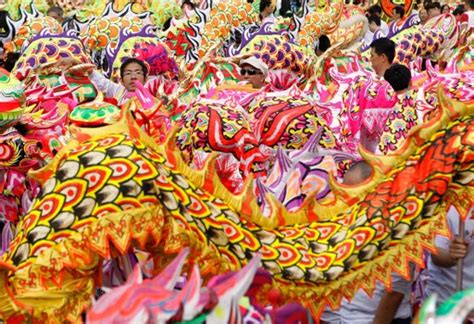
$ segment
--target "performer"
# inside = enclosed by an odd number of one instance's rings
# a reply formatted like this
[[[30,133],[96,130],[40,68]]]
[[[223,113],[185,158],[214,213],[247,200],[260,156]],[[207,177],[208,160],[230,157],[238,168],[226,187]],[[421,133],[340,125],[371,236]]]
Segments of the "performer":
[[[380,283],[377,283],[375,292],[371,298],[364,291],[359,291],[351,302],[343,301],[341,308],[337,311],[326,310],[323,314],[322,319],[322,324],[360,324],[375,323],[380,324],[385,323],[402,324],[411,322],[411,307],[410,302],[411,280],[406,280],[397,274],[392,274],[392,292],[385,291]],[[362,161],[352,165],[350,169],[345,173],[342,184],[355,186],[361,184],[369,178],[373,172],[369,164],[364,161]],[[411,266],[411,278],[413,278],[415,267]]]
[[[371,46],[371,65],[375,72],[379,77],[383,77],[386,70],[390,67],[393,62],[395,55],[395,50],[396,44],[391,40],[387,38],[379,38],[371,43],[370,48]]]
[[[463,289],[467,289],[474,286],[474,249],[471,243],[474,239],[474,207],[471,208],[465,221],[465,237],[463,241],[459,236],[461,234],[458,232],[459,228],[460,216],[456,208],[450,207],[447,214],[449,228],[453,236],[452,239],[440,236],[436,237],[435,244],[437,248],[437,253],[432,254],[428,264],[429,276],[429,280],[427,286],[427,296],[436,293],[438,296],[437,303],[440,304],[456,292],[455,286],[456,280],[456,267],[458,259],[464,259],[463,270]]]
[[[388,24],[384,21],[383,21],[381,17],[382,13],[382,8],[378,5],[372,5],[368,10],[368,16],[378,16],[381,20],[381,30],[384,35],[387,35],[389,31],[389,29]]]
[[[426,8],[428,12],[429,18],[433,18],[439,16],[441,13],[441,4],[438,2],[434,2],[426,6]]]
[[[120,66],[120,71],[121,83],[116,83],[110,80],[97,70],[90,70],[90,79],[98,89],[104,94],[105,98],[114,98],[119,106],[124,104],[131,98],[135,96],[135,90],[137,90],[136,82],[139,82],[145,86],[151,93],[156,95],[156,90],[161,82],[176,83],[172,80],[165,80],[165,78],[156,78],[158,77],[149,78],[149,70],[147,64],[144,62],[135,58],[129,58]],[[58,62],[58,65],[65,68],[82,63],[74,59],[67,58]]]
[[[240,64],[240,73],[249,84],[251,84],[254,89],[259,89],[265,86],[265,80],[268,74],[268,66],[261,60],[253,56],[248,58],[241,61]]]
[[[272,0],[262,0],[260,3],[260,13],[259,17],[262,25],[266,23],[272,23],[276,20],[275,19],[274,13],[276,9],[274,4],[273,4]]]
[[[47,12],[47,16],[51,17],[55,19],[61,24],[64,22],[64,12],[62,8],[58,6],[52,6],[54,7],[50,7]]]

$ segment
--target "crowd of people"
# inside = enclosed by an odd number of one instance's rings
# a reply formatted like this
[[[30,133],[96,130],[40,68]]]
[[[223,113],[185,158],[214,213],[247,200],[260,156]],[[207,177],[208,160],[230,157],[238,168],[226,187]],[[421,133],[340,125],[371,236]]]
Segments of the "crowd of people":
[[[460,226],[460,215],[455,208],[447,206],[447,217],[452,238],[438,237],[436,241],[437,251],[426,255],[427,269],[422,270],[418,267],[412,266],[409,280],[393,273],[391,289],[386,289],[379,283],[375,292],[371,296],[361,290],[352,301],[344,301],[339,310],[333,311],[327,308],[322,317],[323,323],[391,323],[402,324],[411,322],[416,310],[416,302],[434,293],[438,294],[439,305],[456,291],[456,270],[460,260],[463,260],[463,288],[474,286],[474,250],[471,242],[474,238],[474,211],[472,207],[463,227]],[[422,3],[416,3],[413,11],[408,14],[403,6],[395,6],[391,16],[387,21],[379,5],[370,6],[366,11],[368,30],[363,37],[363,42],[370,47],[370,68],[373,73],[373,78],[389,84],[397,98],[403,98],[411,88],[412,72],[406,65],[395,63],[397,43],[386,37],[392,24],[401,24],[411,15],[417,15],[421,26],[429,20],[443,14],[450,13],[456,17],[460,27],[474,28],[474,0],[467,0],[461,4],[443,4],[436,1],[427,0]],[[90,79],[99,91],[103,93],[105,98],[113,98],[118,106],[122,105],[135,95],[138,83],[148,86],[152,82],[149,76],[149,66],[140,59],[131,58],[124,61],[120,67],[120,84],[109,79],[98,69],[92,69],[88,71]],[[255,91],[260,91],[269,85],[270,66],[261,58],[251,56],[238,60],[241,85]],[[343,177],[342,183],[348,185],[358,185],[370,177],[373,171],[367,163],[362,161],[353,164]],[[275,3],[270,0],[261,0],[259,7],[261,24],[274,23],[277,15]],[[333,46],[328,35],[320,35],[313,49],[316,56],[320,57]],[[367,136],[361,129],[360,142],[367,150],[376,153],[380,138]],[[69,18],[64,16],[63,10],[57,5],[48,10],[47,15],[55,19],[61,24],[67,24]],[[297,1],[287,1],[281,5],[280,16],[300,10],[301,3]],[[3,60],[2,67],[10,72],[19,58],[19,53],[8,53]],[[185,0],[181,5],[185,18],[190,18],[198,4]],[[57,62],[58,66],[65,69],[83,63],[72,59],[65,59]],[[324,73],[337,64],[329,63]],[[171,79],[166,82],[180,82],[175,79]],[[163,28],[169,28],[170,21]],[[329,57],[328,63],[334,58]],[[460,227],[464,232],[459,232]]]
[[[473,27],[474,22],[474,10],[473,3],[469,2],[458,4],[454,6],[453,4],[441,4],[440,2],[428,0],[423,2],[423,4],[417,2],[411,14],[413,15],[417,15],[421,25],[423,25],[430,19],[438,16],[442,14],[450,13],[454,15],[461,27],[463,23]],[[388,24],[381,18],[382,14],[382,8],[378,5],[373,5],[368,9],[366,14],[369,22],[369,29],[364,37],[364,42],[369,45],[372,41],[375,33],[379,33],[383,36],[387,36],[389,32],[389,25],[396,24],[400,24],[408,18],[408,17],[403,6],[399,5],[394,7],[391,19]]]

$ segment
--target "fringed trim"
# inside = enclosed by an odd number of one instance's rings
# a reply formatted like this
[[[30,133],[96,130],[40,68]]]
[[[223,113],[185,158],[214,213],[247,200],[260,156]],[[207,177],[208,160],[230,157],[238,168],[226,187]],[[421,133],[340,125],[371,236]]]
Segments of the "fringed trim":
[[[101,257],[107,259],[126,254],[133,246],[159,256],[159,261],[155,265],[158,269],[165,265],[166,257],[177,253],[185,246],[189,246],[194,257],[189,260],[198,264],[203,275],[212,275],[238,269],[226,262],[217,250],[203,241],[187,227],[183,226],[165,212],[160,205],[153,208],[143,208],[106,215],[80,233],[76,233],[49,249],[41,253],[30,267],[18,270],[9,279],[9,284],[4,282],[0,293],[7,294],[8,289],[14,290],[10,297],[0,304],[0,311],[6,319],[24,312],[38,320],[46,320],[66,318],[72,322],[80,321],[81,313],[90,306],[95,284],[95,277],[100,267]]]
[[[147,246],[156,246],[161,240],[165,217],[161,205],[154,208],[143,208],[106,215],[80,233],[75,233],[70,237],[60,242],[53,247],[44,251],[35,259],[30,267],[15,271],[9,279],[9,283],[15,293],[15,302],[18,301],[22,304],[24,309],[35,309],[34,319],[67,318],[72,321],[78,321],[82,311],[90,305],[92,295],[94,291],[94,281],[96,272],[100,266],[101,257],[107,259],[127,253],[133,245],[145,250]],[[15,313],[15,309],[2,306],[1,311],[11,316],[11,312]],[[41,313],[36,313],[39,309]]]
[[[343,298],[351,300],[361,288],[371,296],[376,287],[377,280],[391,290],[392,273],[396,272],[406,279],[410,279],[409,268],[409,261],[420,267],[424,266],[424,251],[435,252],[434,239],[436,235],[450,236],[446,218],[446,212],[443,208],[443,212],[432,221],[427,220],[425,224],[410,233],[399,242],[392,242],[389,250],[383,251],[376,257],[355,268],[343,276],[338,277],[332,281],[313,285],[304,284],[298,285],[290,285],[283,280],[276,279],[272,286],[278,288],[284,302],[293,301],[299,302],[310,310],[314,318],[319,318],[327,305],[334,310],[339,308]],[[269,303],[267,294],[271,287],[267,286],[259,292],[258,299],[265,305]]]

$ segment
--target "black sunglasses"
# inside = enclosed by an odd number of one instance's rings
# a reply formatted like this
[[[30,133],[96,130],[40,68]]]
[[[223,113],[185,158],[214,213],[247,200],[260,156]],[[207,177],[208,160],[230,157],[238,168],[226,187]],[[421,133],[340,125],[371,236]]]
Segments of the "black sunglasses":
[[[249,76],[253,75],[262,74],[261,72],[257,70],[247,69],[241,69],[241,74],[242,76],[249,75]]]

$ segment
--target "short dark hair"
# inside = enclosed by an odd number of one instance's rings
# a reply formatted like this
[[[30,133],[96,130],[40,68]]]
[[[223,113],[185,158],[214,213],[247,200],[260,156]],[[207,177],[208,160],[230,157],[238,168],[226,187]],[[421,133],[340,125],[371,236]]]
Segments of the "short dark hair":
[[[319,38],[318,46],[316,46],[315,51],[315,53],[318,49],[324,52],[329,48],[330,48],[331,44],[330,39],[325,35],[321,35]]]
[[[169,17],[164,23],[162,27],[163,32],[164,31],[168,30],[171,26],[171,24],[173,17]]]
[[[405,65],[399,64],[393,64],[384,72],[384,78],[392,87],[396,91],[401,91],[409,88],[410,83],[411,79],[411,73],[409,69]]]
[[[345,173],[343,177],[343,184],[347,184],[348,180],[350,185],[356,185],[361,183],[368,179],[372,174],[373,172],[372,167],[366,161],[362,160],[360,161],[354,162]]]
[[[474,9],[474,0],[465,0],[465,2],[469,8]]]
[[[404,6],[397,6],[395,7],[394,7],[393,11],[394,11],[402,18],[404,17],[405,11],[403,7]]]
[[[145,78],[148,74],[148,69],[144,62],[138,59],[134,58],[128,58],[122,64],[120,68],[120,75],[123,80],[124,73],[127,66],[133,63],[135,63],[139,64],[145,76]]]
[[[431,9],[437,9],[441,10],[441,6],[440,2],[434,2],[430,3],[426,8],[428,12]]]
[[[385,37],[383,37],[373,41],[370,46],[370,48],[374,48],[374,51],[379,55],[380,55],[384,54],[387,58],[390,64],[393,62],[395,56],[395,52],[396,44],[391,40]]]
[[[16,63],[19,59],[21,55],[17,52],[9,52],[6,57],[4,63],[4,68],[9,72],[11,72],[13,69]]]
[[[465,12],[465,8],[464,5],[461,4],[459,5],[454,9],[453,14],[454,15],[460,15],[464,13]]]
[[[259,12],[262,13],[266,8],[272,4],[272,0],[261,0],[260,3],[259,8]]]
[[[188,0],[186,0],[181,4],[181,8],[182,8],[186,5],[188,5],[192,8],[190,9],[195,9],[195,4],[192,2]]]
[[[428,10],[428,6],[432,3],[432,0],[425,0],[423,3],[423,7],[427,10]]]
[[[380,15],[382,14],[382,10],[381,6],[377,5],[372,5],[374,6],[371,6],[368,10],[369,15]]]
[[[62,8],[58,6],[52,6],[54,7],[50,7],[47,12],[47,16],[50,13],[57,13],[59,17],[64,15],[64,12]]]
[[[368,20],[369,24],[373,22],[374,23],[378,26],[381,26],[381,21],[380,17],[379,17],[375,15],[372,15],[368,17]]]

